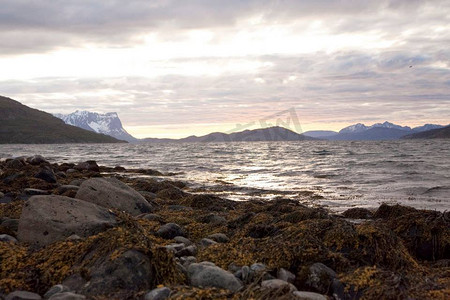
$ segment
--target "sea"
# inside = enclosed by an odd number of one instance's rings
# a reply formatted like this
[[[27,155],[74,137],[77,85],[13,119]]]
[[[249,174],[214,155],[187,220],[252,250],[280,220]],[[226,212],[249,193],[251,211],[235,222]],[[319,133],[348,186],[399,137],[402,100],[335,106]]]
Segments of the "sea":
[[[0,159],[38,154],[42,155],[52,162],[76,162],[90,160],[97,160],[98,164],[112,167],[121,166],[128,168],[149,168],[172,174],[169,179],[187,181],[189,191],[197,193],[213,193],[235,201],[272,200],[276,198],[290,198],[310,206],[322,206],[333,212],[340,212],[353,207],[361,207],[373,209],[384,203],[393,204],[397,203],[423,209],[442,211],[450,211],[450,140],[396,140],[394,141],[305,141],[271,142],[185,143],[121,144],[72,144],[50,145],[0,145]],[[165,177],[155,177],[161,181]],[[130,176],[144,176],[138,174]]]

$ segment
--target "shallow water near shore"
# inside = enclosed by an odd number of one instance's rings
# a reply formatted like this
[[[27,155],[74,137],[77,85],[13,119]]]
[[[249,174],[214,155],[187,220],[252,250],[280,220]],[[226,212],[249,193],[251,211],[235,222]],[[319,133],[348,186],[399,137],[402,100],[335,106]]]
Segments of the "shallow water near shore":
[[[278,196],[300,200],[310,205],[321,205],[338,212],[354,206],[372,208],[378,207],[382,203],[399,203],[417,208],[443,211],[450,210],[450,140],[415,140],[411,141],[338,141],[266,142],[139,144],[75,144],[53,145],[0,145],[0,158],[35,155],[40,154],[53,162],[96,160],[99,164],[107,166],[122,166],[128,168],[147,168],[176,173],[172,178],[188,181],[193,192],[207,189],[232,200],[271,199]]]

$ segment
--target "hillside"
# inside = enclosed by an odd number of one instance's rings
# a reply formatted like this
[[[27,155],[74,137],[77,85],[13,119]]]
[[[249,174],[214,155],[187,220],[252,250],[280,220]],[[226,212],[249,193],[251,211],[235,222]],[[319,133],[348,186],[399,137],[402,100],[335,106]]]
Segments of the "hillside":
[[[31,144],[58,143],[114,143],[123,142],[112,137],[78,128],[73,126],[67,125],[61,120],[49,114],[26,106],[10,98],[0,96],[0,143],[6,144],[19,143]]]
[[[450,138],[450,126],[447,126],[443,128],[434,129],[417,133],[408,135],[403,138],[408,139],[425,139]]]

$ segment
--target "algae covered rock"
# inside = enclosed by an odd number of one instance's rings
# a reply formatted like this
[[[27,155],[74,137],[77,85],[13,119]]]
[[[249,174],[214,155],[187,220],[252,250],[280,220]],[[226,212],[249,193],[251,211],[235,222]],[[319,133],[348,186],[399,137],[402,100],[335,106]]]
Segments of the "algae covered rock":
[[[18,237],[19,241],[29,243],[38,246],[44,246],[66,238],[73,234],[85,237],[98,233],[117,224],[116,220],[114,215],[106,209],[85,201],[61,196],[50,195],[48,196],[33,196],[24,205],[21,216],[19,220]]]
[[[223,289],[227,289],[231,291],[236,292],[242,288],[242,283],[232,274],[220,268],[209,262],[204,262],[200,263],[192,263],[188,268],[188,276],[192,285],[198,287],[214,287]]]
[[[115,208],[124,211],[133,215],[138,215],[144,213],[152,212],[152,207],[146,199],[139,193],[116,178],[91,178],[82,183],[76,195],[76,198],[90,202],[106,208]]]
[[[157,235],[165,239],[172,239],[178,236],[185,236],[185,232],[184,231],[178,224],[173,223],[169,223],[160,227],[157,232]]]

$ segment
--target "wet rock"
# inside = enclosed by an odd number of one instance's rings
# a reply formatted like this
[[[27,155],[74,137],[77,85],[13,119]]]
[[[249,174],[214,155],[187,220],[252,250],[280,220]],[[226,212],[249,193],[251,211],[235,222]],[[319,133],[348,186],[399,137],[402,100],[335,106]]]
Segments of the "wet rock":
[[[6,168],[11,169],[18,170],[23,168],[25,164],[23,160],[18,158],[15,159],[7,160],[6,165],[5,163]]]
[[[63,293],[59,293],[55,294],[48,299],[51,300],[83,300],[87,298],[84,295],[76,294],[72,292],[61,292]]]
[[[196,257],[192,256],[186,256],[184,257],[180,257],[180,262],[183,266],[183,267],[187,269],[192,263],[196,263],[197,261]]]
[[[151,212],[152,207],[145,198],[136,191],[116,178],[93,178],[87,180],[82,183],[76,195],[76,198],[90,202],[106,208],[115,208],[129,213],[132,215],[139,215],[139,214]]]
[[[44,295],[44,298],[47,299],[56,294],[70,291],[70,289],[68,287],[61,284],[60,284],[52,286]]]
[[[398,217],[403,216],[407,214],[417,212],[417,210],[411,207],[403,206],[397,204],[392,206],[383,203],[378,209],[373,216],[375,219],[380,218],[385,219],[389,219]]]
[[[36,165],[45,164],[43,163],[47,164],[49,163],[43,156],[39,155],[35,155],[31,157],[29,157],[27,158],[27,162],[32,165]]]
[[[328,300],[328,298],[326,296],[316,293],[304,291],[294,291],[293,294],[295,296],[299,299],[304,300]]]
[[[144,219],[150,221],[156,221],[160,223],[164,223],[164,219],[159,215],[155,214],[143,214],[139,216],[140,219]]]
[[[104,208],[88,202],[63,196],[50,195],[46,196],[33,196],[26,203],[23,208],[21,216],[19,220],[18,237],[19,241],[29,243],[38,246],[44,246],[59,240],[62,240],[73,234],[85,237],[95,234],[113,226],[117,223],[114,215]]]
[[[157,232],[157,235],[165,239],[172,239],[176,237],[177,236],[184,236],[186,235],[182,228],[177,224],[173,223],[167,223],[159,228]]]
[[[199,245],[202,247],[208,247],[212,245],[218,244],[218,243],[212,240],[207,238],[204,238],[199,241]]]
[[[69,185],[74,186],[79,186],[77,187],[81,186],[81,184],[86,180],[84,179],[74,179],[76,180],[72,180],[69,184]]]
[[[138,191],[142,196],[148,200],[152,200],[156,199],[156,194],[151,192],[143,191]]]
[[[25,189],[24,190],[25,194],[28,195],[32,196],[33,195],[48,195],[49,193],[48,191],[37,189],[31,188],[27,188]]]
[[[179,244],[170,244],[163,247],[165,248],[169,251],[174,253],[184,248],[186,246],[182,243],[177,243]]]
[[[169,298],[171,291],[169,288],[165,287],[162,287],[154,289],[153,290],[146,294],[145,293],[144,299],[147,300],[164,300]]]
[[[186,194],[178,188],[174,187],[170,187],[157,192],[156,195],[157,197],[162,199],[177,200],[182,199]]]
[[[192,245],[185,247],[176,252],[175,256],[177,257],[190,256],[195,256],[197,253],[197,248],[195,245]]]
[[[187,246],[193,245],[192,241],[191,241],[188,239],[182,236],[177,236],[173,239],[178,243],[182,243],[186,245]]]
[[[267,271],[267,266],[265,264],[259,263],[255,263],[250,266],[250,270],[254,272],[259,273]]]
[[[66,172],[68,174],[72,174],[78,172],[76,169],[70,168],[71,169],[67,169]]]
[[[11,184],[17,180],[24,177],[25,175],[22,173],[15,173],[7,176],[3,179],[3,183],[7,184],[7,185]]]
[[[297,288],[293,285],[283,280],[277,279],[272,279],[270,280],[265,280],[261,282],[261,287],[263,288],[274,289],[278,289],[289,288],[289,291],[292,292],[297,291]]]
[[[193,286],[198,287],[212,287],[231,290],[229,291],[236,292],[242,288],[242,283],[232,274],[220,268],[209,262],[203,262],[201,263],[195,263],[191,264],[188,268],[188,276],[190,281]]]
[[[60,194],[63,194],[68,191],[77,191],[79,190],[79,186],[73,185],[62,185],[57,188],[57,192]]]
[[[5,300],[38,300],[42,299],[40,295],[31,292],[23,291],[14,291],[6,296]]]
[[[62,282],[62,285],[69,287],[69,289],[73,291],[77,291],[81,289],[82,287],[86,285],[87,282],[86,281],[80,274],[76,273],[74,274],[73,274],[67,278]]]
[[[345,218],[356,219],[369,219],[373,217],[373,213],[369,210],[364,208],[351,208],[342,213],[342,214]]]
[[[19,223],[19,219],[11,219],[7,218],[9,219],[5,219],[1,222],[1,226],[6,229],[12,232],[16,232],[18,231]]]
[[[335,271],[325,265],[321,263],[315,263],[309,267],[309,273],[306,281],[306,285],[316,290],[321,293],[326,294],[330,291],[334,279],[336,279],[337,275]]]
[[[90,160],[91,161],[81,162],[74,166],[74,169],[78,171],[85,171],[100,172],[100,169],[96,161]]]
[[[34,177],[40,179],[41,179],[49,183],[56,183],[57,181],[56,177],[54,173],[51,169],[42,169],[37,173],[36,173]]]
[[[296,278],[294,274],[287,270],[283,268],[280,268],[277,273],[277,278],[281,280],[283,280],[290,283],[294,283],[295,279]]]
[[[226,219],[224,217],[216,215],[217,214],[211,214],[204,216],[199,219],[199,222],[210,224],[212,224],[221,225],[226,223]]]
[[[181,203],[191,207],[201,209],[206,209],[209,211],[222,211],[231,209],[235,209],[236,203],[231,200],[223,199],[217,196],[208,194],[194,194],[185,198]]]
[[[75,234],[71,235],[65,240],[70,241],[79,241],[83,240],[81,237]]]
[[[5,234],[0,234],[0,242],[5,242],[16,243],[18,242],[17,239],[9,235]]]
[[[80,291],[83,295],[91,296],[111,294],[119,290],[136,291],[148,289],[150,288],[154,280],[155,276],[149,257],[136,250],[129,250],[113,260],[111,259],[102,259],[93,266],[90,270],[91,280],[83,286]]]
[[[216,233],[208,236],[208,238],[219,243],[228,243],[230,239],[224,234],[222,233]]]

